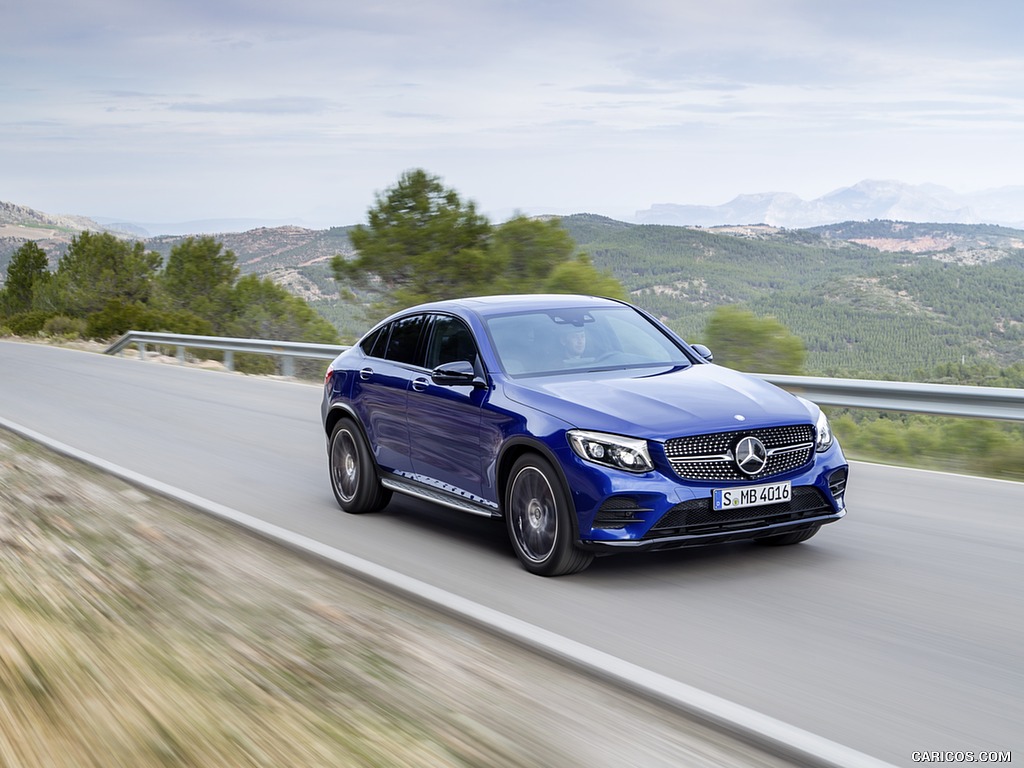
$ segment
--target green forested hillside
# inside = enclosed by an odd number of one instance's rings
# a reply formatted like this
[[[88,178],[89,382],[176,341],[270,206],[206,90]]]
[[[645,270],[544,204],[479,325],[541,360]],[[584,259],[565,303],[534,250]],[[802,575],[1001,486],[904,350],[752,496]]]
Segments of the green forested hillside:
[[[631,225],[585,214],[563,218],[563,225],[600,268],[608,269],[626,286],[635,302],[659,315],[688,339],[699,340],[712,309],[719,304],[740,304],[759,315],[773,315],[806,342],[808,374],[910,379],[943,364],[991,362],[1008,366],[1024,356],[1024,250],[1006,247],[1024,236],[1014,230],[974,230],[981,238],[999,234],[999,252],[985,259],[977,256],[984,243],[972,245],[973,258],[956,259],[944,253],[886,252],[840,239],[867,235],[893,237],[893,222],[877,223],[840,233],[754,228],[739,234],[669,226]]]
[[[700,341],[715,306],[738,305],[760,316],[774,316],[807,345],[805,373],[868,378],[928,379],[937,367],[953,365],[1005,367],[1024,360],[1024,231],[986,225],[926,224],[886,221],[848,222],[804,230],[786,230],[764,225],[708,228],[631,224],[581,213],[560,219],[562,225],[598,268],[609,270],[626,288],[635,302],[665,319],[688,340]],[[291,226],[220,235],[215,238],[236,255],[241,273],[268,277],[308,302],[351,342],[370,322],[362,307],[374,301],[373,293],[344,286],[341,297],[329,264],[336,254],[353,254],[348,227],[314,232]],[[165,256],[186,238],[153,238],[144,247]],[[40,241],[53,269],[67,246]],[[10,257],[0,247],[0,278],[5,274]]]
[[[300,268],[322,262],[327,263],[335,254],[353,252],[348,238],[352,227],[334,227],[324,230],[313,230],[292,226],[283,226],[272,228],[260,228],[237,233],[225,233],[216,235],[216,239],[236,255],[241,273],[263,275],[282,268]],[[146,247],[166,258],[172,248],[186,241],[188,236],[162,236],[146,239]]]

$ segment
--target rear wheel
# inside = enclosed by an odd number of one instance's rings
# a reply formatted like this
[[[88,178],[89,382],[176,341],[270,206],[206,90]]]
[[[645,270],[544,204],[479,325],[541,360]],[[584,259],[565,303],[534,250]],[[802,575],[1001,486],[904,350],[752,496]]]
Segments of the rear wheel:
[[[548,576],[565,575],[583,570],[593,561],[593,555],[575,546],[569,499],[555,471],[545,459],[532,453],[519,458],[513,466],[505,495],[504,514],[510,539],[517,555],[525,568],[534,574]]]
[[[756,539],[756,543],[766,546],[786,546],[796,544],[805,541],[815,535],[822,526],[816,525],[809,528],[794,532],[765,537]]]
[[[333,429],[329,445],[329,469],[332,489],[339,505],[345,512],[356,514],[378,511],[390,502],[391,492],[381,486],[374,463],[361,432],[352,419],[342,418]]]

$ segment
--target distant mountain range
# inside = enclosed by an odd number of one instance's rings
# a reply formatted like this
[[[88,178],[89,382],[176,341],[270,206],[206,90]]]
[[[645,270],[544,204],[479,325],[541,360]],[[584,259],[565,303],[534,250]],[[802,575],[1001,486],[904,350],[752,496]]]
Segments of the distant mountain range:
[[[706,227],[763,224],[791,229],[801,229],[852,221],[887,220],[920,223],[993,224],[1024,229],[1024,186],[1003,187],[965,195],[934,184],[912,185],[897,181],[864,180],[852,186],[838,189],[813,200],[805,200],[790,192],[766,192],[739,195],[730,202],[716,206],[661,202],[636,212],[632,223]],[[123,236],[146,240],[159,236],[238,233],[266,227],[295,226],[297,222],[270,222],[253,219],[217,219],[171,223],[132,222],[106,217],[92,219],[77,215],[54,215],[0,200],[0,240],[12,238],[43,240],[52,235],[58,240],[79,231],[111,231]]]
[[[1004,187],[971,194],[961,194],[940,186],[928,184],[912,185],[896,181],[864,180],[852,186],[839,189],[808,202],[788,192],[770,192],[740,195],[728,203],[716,206],[663,203],[636,212],[636,223],[704,227],[761,223],[786,228],[808,228],[847,221],[888,220],[924,223],[995,224],[1018,228],[1024,227],[1024,186]]]
[[[262,228],[295,227],[305,228],[299,221],[281,219],[277,220],[248,218],[210,219],[176,222],[128,222],[107,217],[93,217],[95,222],[112,231],[120,232],[140,238],[165,237],[229,233],[239,233]]]

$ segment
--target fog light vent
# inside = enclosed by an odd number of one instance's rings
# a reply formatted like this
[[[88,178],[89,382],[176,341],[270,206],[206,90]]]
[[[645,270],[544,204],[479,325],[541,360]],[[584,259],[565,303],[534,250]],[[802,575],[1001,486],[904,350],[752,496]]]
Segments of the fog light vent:
[[[829,489],[833,496],[838,499],[842,499],[847,483],[848,471],[845,467],[830,474],[828,480]]]
[[[617,529],[641,520],[638,514],[651,511],[639,506],[633,497],[609,497],[602,505],[595,517],[593,527],[605,529]]]

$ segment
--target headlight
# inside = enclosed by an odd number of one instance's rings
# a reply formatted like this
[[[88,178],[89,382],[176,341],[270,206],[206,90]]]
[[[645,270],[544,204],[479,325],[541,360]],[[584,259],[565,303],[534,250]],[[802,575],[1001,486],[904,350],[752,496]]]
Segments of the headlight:
[[[637,439],[602,433],[577,430],[569,430],[567,436],[570,444],[576,454],[585,460],[602,465],[633,472],[649,472],[653,467],[645,440]]]
[[[816,425],[816,431],[817,435],[816,444],[816,451],[822,452],[828,449],[833,444],[834,438],[827,418],[823,412],[819,412]]]

